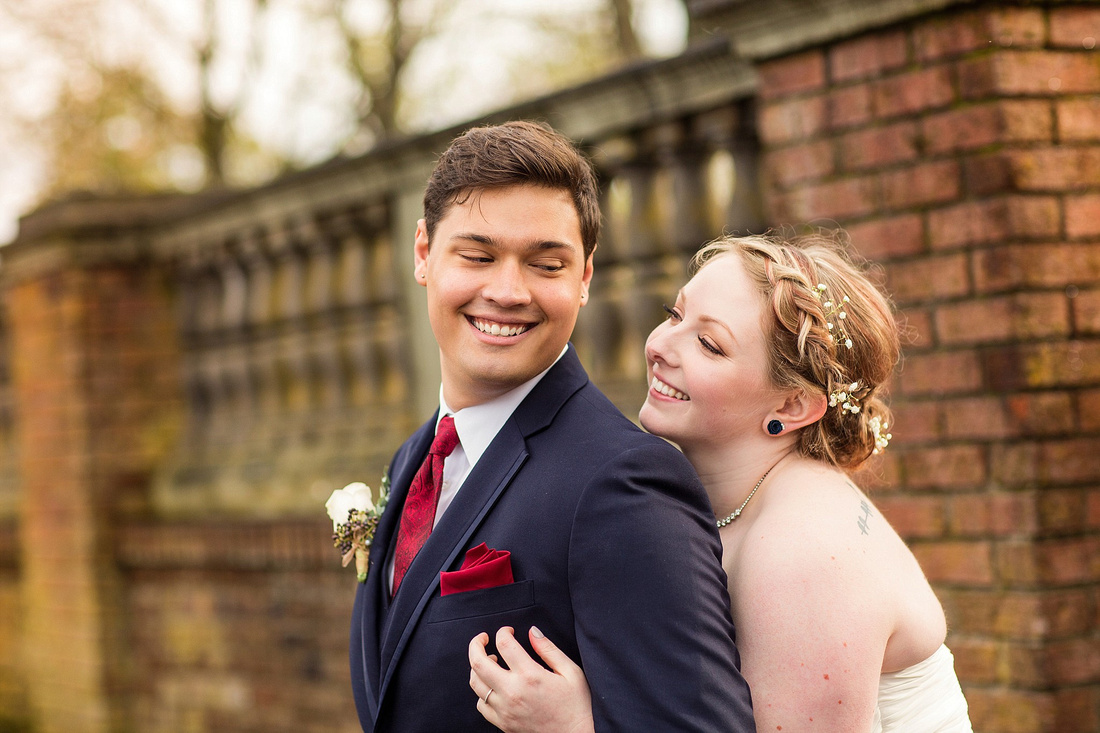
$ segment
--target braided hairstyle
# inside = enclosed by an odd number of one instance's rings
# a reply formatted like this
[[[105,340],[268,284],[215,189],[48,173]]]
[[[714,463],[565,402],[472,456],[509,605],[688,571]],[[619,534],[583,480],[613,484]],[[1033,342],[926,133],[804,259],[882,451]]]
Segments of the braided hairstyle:
[[[763,324],[772,384],[780,390],[824,395],[833,401],[819,421],[800,429],[799,453],[845,469],[855,469],[883,446],[882,435],[892,418],[883,397],[884,386],[900,356],[899,332],[890,302],[870,280],[866,272],[846,254],[846,237],[841,233],[814,232],[786,237],[775,232],[741,237],[724,236],[704,246],[691,261],[695,273],[715,257],[739,254],[751,280],[757,284],[765,302]]]

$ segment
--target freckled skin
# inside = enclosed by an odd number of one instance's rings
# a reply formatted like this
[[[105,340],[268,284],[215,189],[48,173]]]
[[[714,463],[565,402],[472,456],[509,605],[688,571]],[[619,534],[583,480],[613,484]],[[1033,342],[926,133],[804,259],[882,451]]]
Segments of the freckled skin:
[[[880,675],[927,658],[943,640],[942,610],[907,549],[862,493],[852,489],[845,477],[807,462],[782,464],[752,501],[745,515],[722,531],[726,569],[730,584],[732,611],[741,643],[743,672],[752,687],[760,729],[801,729],[812,714],[814,729],[845,732],[870,728]],[[863,500],[872,508],[870,535],[864,535],[857,524]],[[815,643],[807,643],[806,628],[814,629]],[[801,538],[796,547],[790,543],[792,535]]]

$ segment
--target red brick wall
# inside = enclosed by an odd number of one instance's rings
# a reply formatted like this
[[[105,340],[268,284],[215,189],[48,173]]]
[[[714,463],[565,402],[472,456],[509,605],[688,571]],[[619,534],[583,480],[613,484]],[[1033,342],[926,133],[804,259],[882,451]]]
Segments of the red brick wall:
[[[178,356],[170,297],[160,274],[142,265],[82,268],[74,265],[9,283],[4,295],[11,326],[12,384],[16,397],[22,508],[20,525],[23,651],[31,710],[38,732],[120,730],[124,725],[123,697],[117,693],[128,685],[126,621],[121,577],[114,559],[115,524],[129,514],[142,512],[150,472],[171,445],[172,421],[178,419]]]
[[[0,522],[0,732],[15,731],[28,723],[30,715],[27,697],[26,672],[23,662],[23,621],[19,559],[16,527],[14,523]]]
[[[110,582],[98,531],[97,506],[86,486],[89,474],[87,396],[83,388],[83,289],[87,281],[86,273],[72,272],[18,285],[6,293],[12,321],[13,380],[18,395],[17,418],[22,446],[20,465],[24,493],[21,531],[25,642],[24,647],[32,707],[42,731],[106,730],[111,716],[105,695],[104,662],[101,626],[103,580]]]
[[[352,733],[360,730],[351,694],[347,650],[351,608],[356,583],[353,570],[340,567],[339,556],[331,544],[331,524],[324,520],[303,522],[131,525],[122,531],[118,555],[126,577],[131,681],[126,697],[133,729],[145,733],[182,733],[188,731],[238,731],[242,733]]]
[[[1100,199],[1100,6],[1072,3],[1001,4],[947,11],[759,64],[761,84],[758,103],[765,197],[773,223],[831,220],[848,228],[861,252],[879,262],[913,336],[895,386],[895,441],[872,479],[881,509],[907,538],[944,601],[952,628],[950,637],[978,733],[1082,732],[1100,729]],[[38,731],[354,731],[356,722],[347,680],[346,643],[354,580],[338,563],[324,520],[271,519],[266,506],[248,523],[222,517],[184,522],[149,515],[149,482],[167,467],[180,430],[180,364],[169,272],[134,261],[134,217],[107,204],[95,225],[56,252],[65,232],[42,231],[4,253],[4,307],[10,327],[21,493],[18,533],[0,528],[20,549],[0,549],[0,718],[33,715]],[[78,261],[84,251],[113,251],[113,263]],[[10,275],[25,261],[40,271]]]
[[[353,571],[342,568],[320,503],[311,522],[213,519],[183,522],[153,516],[148,495],[156,469],[169,464],[180,433],[180,360],[174,298],[166,279],[170,268],[140,263],[105,265],[72,263],[10,283],[4,295],[12,326],[13,386],[16,395],[23,500],[20,566],[0,568],[0,612],[14,611],[0,621],[0,728],[7,713],[15,720],[32,717],[36,733],[263,731],[334,733],[358,730],[348,672],[347,639],[355,583]],[[18,556],[14,548],[0,547],[0,559]]]
[[[766,200],[772,222],[832,221],[848,229],[857,249],[880,264],[913,338],[895,383],[895,440],[879,468],[876,502],[909,542],[944,603],[951,627],[950,639],[978,733],[1100,731],[1100,390],[1100,51],[1100,7],[1094,5],[1009,6],[993,4],[931,17],[762,63],[758,120],[765,153]]]

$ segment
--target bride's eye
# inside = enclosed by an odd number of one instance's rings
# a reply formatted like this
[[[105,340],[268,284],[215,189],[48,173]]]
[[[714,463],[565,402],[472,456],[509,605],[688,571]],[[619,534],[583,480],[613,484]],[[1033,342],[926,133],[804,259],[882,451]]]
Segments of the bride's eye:
[[[666,304],[663,304],[663,309],[668,315],[669,319],[673,320],[678,321],[682,319],[682,317],[677,310],[671,307]]]
[[[703,348],[709,352],[716,355],[723,355],[723,352],[718,348],[712,344],[701,335],[698,339]]]

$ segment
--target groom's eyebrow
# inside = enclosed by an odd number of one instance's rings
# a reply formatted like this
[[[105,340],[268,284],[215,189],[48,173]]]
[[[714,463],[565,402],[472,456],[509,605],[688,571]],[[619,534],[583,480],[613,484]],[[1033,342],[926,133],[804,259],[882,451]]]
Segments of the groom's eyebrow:
[[[534,241],[525,247],[528,252],[534,252],[548,250],[563,249],[573,251],[577,249],[572,243],[550,239]],[[459,233],[454,235],[454,239],[460,239],[475,242],[494,249],[504,249],[503,245],[491,237],[482,234],[474,233]]]

